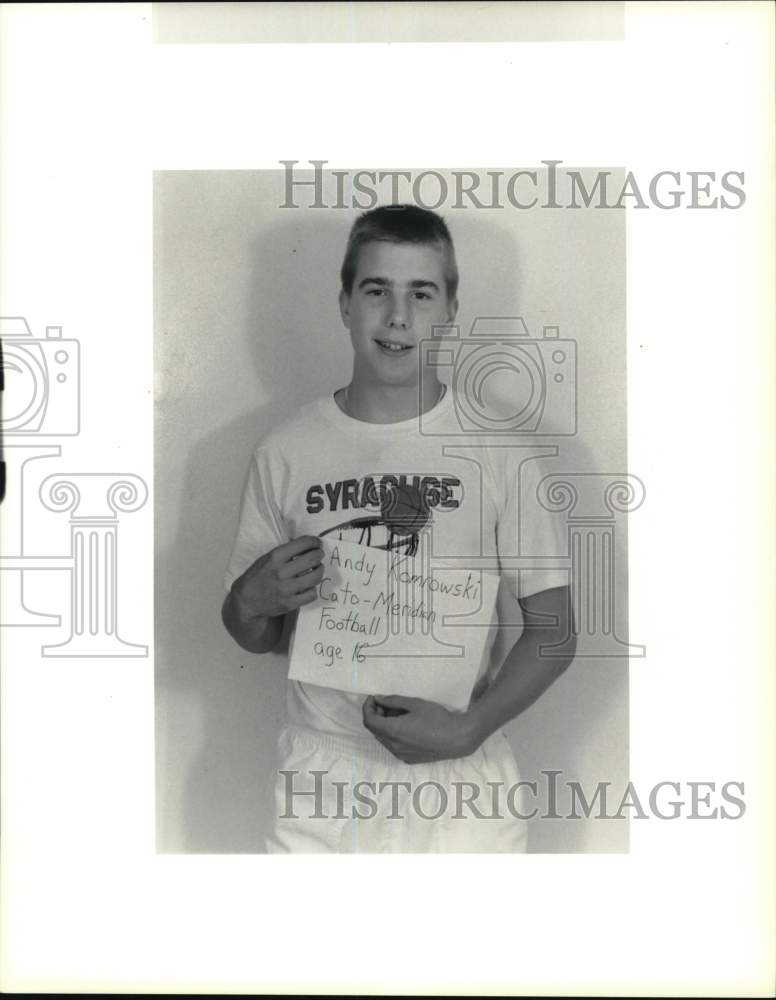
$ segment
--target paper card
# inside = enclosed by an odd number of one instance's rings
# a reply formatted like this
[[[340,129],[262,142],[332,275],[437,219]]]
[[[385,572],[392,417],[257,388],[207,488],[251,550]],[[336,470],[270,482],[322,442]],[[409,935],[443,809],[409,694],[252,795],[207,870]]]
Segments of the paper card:
[[[355,693],[414,696],[438,702],[451,709],[466,709],[482,665],[494,617],[499,578],[495,573],[463,568],[430,568],[424,558],[322,537],[324,574],[316,601],[300,608],[290,651],[289,678]]]

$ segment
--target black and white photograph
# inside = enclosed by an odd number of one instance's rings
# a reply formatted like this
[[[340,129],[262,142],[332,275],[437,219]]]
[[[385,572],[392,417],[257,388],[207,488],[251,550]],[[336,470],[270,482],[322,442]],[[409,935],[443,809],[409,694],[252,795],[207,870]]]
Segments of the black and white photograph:
[[[598,205],[596,186],[623,187],[623,171],[497,170],[335,171],[288,162],[276,172],[168,172],[155,176],[157,806],[160,850],[362,852],[627,851],[628,659],[645,651],[628,641],[626,515],[644,501],[644,486],[627,468],[625,374],[625,218]],[[415,196],[413,202],[381,203],[393,186]]]
[[[776,975],[774,701],[774,7],[763,0],[676,2],[353,2],[0,4],[0,990],[12,994],[675,996],[771,996]]]

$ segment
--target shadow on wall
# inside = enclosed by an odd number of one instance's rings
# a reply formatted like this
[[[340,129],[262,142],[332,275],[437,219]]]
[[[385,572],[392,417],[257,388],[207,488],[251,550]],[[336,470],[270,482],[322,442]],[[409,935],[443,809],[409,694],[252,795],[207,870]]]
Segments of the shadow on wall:
[[[284,666],[281,657],[271,654],[261,657],[242,651],[225,632],[219,616],[224,594],[221,580],[229,552],[229,531],[241,485],[232,470],[228,454],[256,427],[256,417],[246,416],[243,420],[199,441],[190,453],[185,476],[184,498],[174,545],[160,555],[158,564],[157,613],[157,694],[159,849],[177,852],[253,852],[262,850],[262,824],[267,805],[260,798],[267,762],[271,760],[283,706]],[[197,502],[203,473],[218,483],[212,510]],[[181,796],[173,793],[184,777],[175,772],[189,762]],[[199,611],[206,594],[210,615],[204,620]]]
[[[234,536],[241,492],[252,448],[265,433],[294,413],[300,404],[347,383],[351,369],[350,342],[337,313],[338,276],[345,235],[342,218],[300,216],[266,228],[253,246],[245,329],[236,333],[234,345],[225,334],[222,368],[227,373],[247,357],[255,370],[260,406],[190,444],[182,484],[172,491],[163,478],[173,442],[188,441],[185,412],[177,401],[161,401],[157,415],[156,504],[170,502],[179,510],[173,544],[158,553],[156,573],[156,665],[158,850],[171,852],[261,853],[268,822],[277,737],[285,715],[286,656],[276,653],[259,656],[242,651],[226,633],[221,622],[222,580]],[[560,768],[573,779],[586,768],[576,752],[603,725],[615,701],[627,719],[627,674],[622,662],[583,660],[573,664],[565,676],[531,710],[508,730],[525,778],[534,778],[542,768]],[[585,822],[532,824],[532,851],[590,850]],[[551,471],[596,470],[590,451],[576,438],[565,441]],[[495,258],[514,281],[506,299],[520,301],[515,292],[517,246],[511,233],[497,233]],[[176,330],[172,333],[187,352],[197,351],[198,338],[213,338],[212,329]],[[331,300],[321,303],[310,290],[309,275],[322,272],[331,276]],[[476,227],[464,219],[455,232],[461,246],[476,251]],[[212,400],[202,395],[184,406],[212,407]],[[466,302],[465,250],[461,253],[462,299]],[[474,316],[462,308],[459,320],[465,330]],[[609,752],[621,758],[627,748],[617,744]]]
[[[231,343],[226,335],[223,365],[227,371],[247,357],[255,368],[257,397],[270,397],[264,405],[192,443],[186,458],[183,486],[172,496],[165,482],[166,449],[186,440],[185,414],[163,400],[157,410],[156,489],[157,504],[165,502],[165,493],[179,510],[173,545],[158,552],[156,574],[156,691],[158,850],[178,852],[261,852],[269,807],[266,790],[274,769],[276,740],[285,712],[286,657],[275,653],[259,656],[241,650],[222,626],[223,577],[232,545],[244,479],[254,444],[268,431],[291,415],[301,403],[347,382],[351,369],[342,370],[342,356],[349,357],[347,335],[336,312],[336,283],[328,310],[309,300],[303,276],[307,267],[331,259],[331,248],[342,244],[342,227],[333,222],[302,228],[293,220],[264,231],[253,247],[247,324]],[[197,351],[197,336],[212,337],[214,331],[173,331],[188,353]],[[300,274],[294,299],[276,291],[288,284],[288,268]],[[190,760],[184,783],[174,775],[182,760]],[[185,404],[212,407],[212,400],[203,398]],[[202,607],[209,608],[209,618],[202,619]]]
[[[584,817],[584,805],[572,798],[567,783],[578,783],[587,801],[592,801],[598,781],[611,784],[610,801],[615,811],[629,779],[628,732],[630,662],[623,647],[623,656],[600,656],[600,636],[586,634],[585,622],[577,620],[578,639],[575,659],[564,674],[529,710],[506,727],[524,780],[535,782],[538,792],[527,808],[537,807],[537,815],[529,821],[529,850],[533,853],[597,852],[606,853],[627,853],[629,842],[629,816],[615,821],[597,816],[597,803],[591,817]],[[628,638],[627,552],[625,542],[626,519],[622,517],[617,526],[618,536],[615,557],[617,586],[614,633],[626,643]],[[547,463],[549,472],[602,472],[592,452],[576,437],[560,448],[559,459]],[[576,811],[577,818],[562,818],[570,812]],[[555,784],[555,797],[549,790]]]
[[[529,709],[505,727],[518,764],[522,780],[536,785],[523,806],[529,816],[535,807],[536,815],[529,819],[529,853],[627,852],[629,839],[628,818],[617,821],[583,816],[583,806],[576,805],[577,818],[564,818],[574,806],[565,783],[578,782],[589,802],[598,781],[610,782],[615,811],[628,779],[628,751],[627,738],[629,661],[626,656],[596,656],[600,646],[596,636],[585,635],[584,623],[576,622],[583,629],[578,639],[576,658],[561,677]],[[549,444],[558,446],[558,457],[543,459],[547,475],[603,472],[595,454],[579,436],[564,438],[549,438]],[[619,523],[615,557],[617,582],[615,634],[627,642],[627,559],[624,518]],[[522,631],[522,614],[508,595],[499,599],[499,630],[494,647],[495,653],[502,661]],[[553,803],[549,786],[554,785],[557,793]],[[554,779],[547,773],[554,771],[560,772]]]

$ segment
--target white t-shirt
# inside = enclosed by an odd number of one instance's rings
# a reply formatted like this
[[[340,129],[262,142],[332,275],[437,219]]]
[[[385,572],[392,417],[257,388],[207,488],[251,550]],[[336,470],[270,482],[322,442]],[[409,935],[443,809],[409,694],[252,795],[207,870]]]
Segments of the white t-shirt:
[[[446,565],[470,568],[475,558],[501,574],[497,607],[503,621],[518,625],[522,620],[516,598],[567,584],[565,529],[558,519],[542,508],[535,497],[538,483],[548,471],[537,454],[548,450],[527,436],[518,446],[515,440],[464,434],[458,422],[454,395],[449,386],[441,401],[420,418],[385,424],[360,421],[343,413],[331,395],[303,406],[294,417],[269,433],[254,449],[244,490],[237,533],[224,582],[227,590],[252,562],[271,549],[301,535],[329,533],[329,538],[399,549],[412,556],[422,537],[424,550],[455,561]],[[366,735],[362,720],[363,695],[288,680],[287,721],[335,735]],[[478,693],[495,675],[506,652],[491,637],[475,689]],[[502,561],[519,557],[540,557],[536,564],[516,569]],[[385,496],[402,507],[398,519],[386,507]]]

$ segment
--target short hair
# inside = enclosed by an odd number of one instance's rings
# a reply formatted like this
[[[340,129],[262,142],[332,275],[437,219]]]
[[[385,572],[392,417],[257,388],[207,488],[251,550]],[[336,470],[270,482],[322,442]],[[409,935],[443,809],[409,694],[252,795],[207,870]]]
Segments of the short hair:
[[[349,297],[352,293],[360,248],[369,242],[384,242],[434,246],[442,252],[444,260],[445,282],[448,301],[456,297],[459,279],[453,242],[448,228],[442,217],[429,210],[409,204],[394,204],[375,208],[362,214],[354,223],[351,229],[341,270],[342,288]]]

